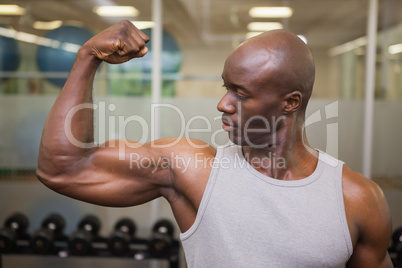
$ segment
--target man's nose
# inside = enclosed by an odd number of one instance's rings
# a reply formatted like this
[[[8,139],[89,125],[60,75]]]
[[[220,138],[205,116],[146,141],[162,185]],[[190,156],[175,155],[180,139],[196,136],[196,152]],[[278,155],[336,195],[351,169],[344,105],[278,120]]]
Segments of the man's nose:
[[[236,109],[235,108],[234,100],[233,99],[231,95],[230,97],[230,92],[228,91],[221,99],[218,104],[217,107],[217,109],[221,112],[231,114],[235,113]]]

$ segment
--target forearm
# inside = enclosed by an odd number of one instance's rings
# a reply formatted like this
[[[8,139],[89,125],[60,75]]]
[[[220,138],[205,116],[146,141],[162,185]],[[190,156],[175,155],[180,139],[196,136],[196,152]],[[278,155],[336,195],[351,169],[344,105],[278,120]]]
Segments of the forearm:
[[[93,56],[88,49],[84,45],[77,54],[76,60],[65,85],[56,100],[49,114],[43,131],[38,160],[38,169],[44,171],[53,173],[62,171],[62,168],[69,167],[76,161],[80,160],[93,142],[93,109],[85,108],[81,108],[82,104],[92,104],[92,90],[95,73],[101,61]],[[88,146],[79,146],[84,144]]]

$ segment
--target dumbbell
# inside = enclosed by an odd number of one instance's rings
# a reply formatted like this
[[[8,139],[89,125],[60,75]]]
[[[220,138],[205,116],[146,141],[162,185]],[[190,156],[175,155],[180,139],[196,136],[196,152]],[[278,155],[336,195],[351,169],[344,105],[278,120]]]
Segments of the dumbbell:
[[[14,213],[5,220],[4,227],[0,229],[0,253],[7,253],[12,252],[15,248],[17,239],[22,238],[26,238],[29,236],[26,232],[27,228],[28,228],[29,224],[28,218],[24,215],[20,213]]]
[[[396,260],[398,264],[402,264],[402,227],[399,227],[393,232],[392,237],[392,244],[391,251],[395,253],[396,256]]]
[[[402,243],[402,227],[400,227],[396,229],[395,230],[392,235],[392,241],[393,245],[398,245],[396,244]]]
[[[54,248],[54,242],[62,236],[64,240],[63,232],[65,225],[65,220],[59,213],[53,213],[49,215],[42,221],[41,228],[34,233],[31,240],[31,247],[35,253],[42,254],[52,253],[51,252]]]
[[[109,236],[108,245],[109,249],[113,254],[118,255],[123,255],[128,252],[130,248],[130,244],[134,235],[136,231],[136,225],[134,221],[129,218],[122,218],[115,224],[113,233]]]
[[[82,218],[78,224],[77,229],[71,236],[69,240],[69,247],[71,255],[86,255],[90,253],[93,247],[93,243],[96,238],[101,227],[101,223],[98,217],[94,215],[88,214]]]
[[[151,238],[148,247],[149,252],[151,256],[159,258],[168,256],[170,252],[172,245],[173,241],[174,227],[171,221],[167,219],[158,220],[153,226]]]

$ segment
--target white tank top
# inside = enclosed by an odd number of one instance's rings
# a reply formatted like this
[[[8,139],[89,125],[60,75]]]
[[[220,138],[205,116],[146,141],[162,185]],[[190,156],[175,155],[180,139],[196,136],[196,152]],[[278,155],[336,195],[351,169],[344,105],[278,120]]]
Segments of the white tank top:
[[[194,223],[190,229],[180,235],[188,267],[225,268],[247,267],[254,268],[264,267],[303,268],[344,267],[353,252],[352,243],[346,219],[342,188],[342,171],[343,163],[320,151],[318,164],[313,174],[301,180],[285,181],[270,178],[258,172],[244,159],[241,147],[234,145],[218,149],[211,173]]]

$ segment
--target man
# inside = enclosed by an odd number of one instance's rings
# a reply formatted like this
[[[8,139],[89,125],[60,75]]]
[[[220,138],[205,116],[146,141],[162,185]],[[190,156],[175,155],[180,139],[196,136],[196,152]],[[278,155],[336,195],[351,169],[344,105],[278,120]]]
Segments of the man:
[[[231,53],[225,63],[222,76],[227,92],[217,105],[222,114],[223,127],[235,145],[216,149],[201,141],[183,138],[178,142],[169,137],[145,144],[126,145],[125,141],[110,141],[101,146],[93,145],[93,109],[79,109],[71,119],[71,129],[65,130],[65,122],[71,110],[80,105],[92,102],[92,89],[95,72],[101,62],[121,63],[146,54],[148,37],[127,21],[122,21],[91,38],[79,51],[67,82],[54,104],[44,128],[40,149],[37,176],[45,185],[62,194],[91,203],[108,206],[129,206],[138,205],[162,196],[169,202],[180,229],[187,262],[190,267],[345,267],[392,267],[387,249],[391,234],[390,214],[382,192],[376,184],[351,170],[341,162],[309,146],[304,130],[305,110],[312,91],[315,69],[313,59],[308,48],[296,35],[280,30],[268,32],[246,41]],[[138,155],[140,165],[130,165],[130,154]],[[76,146],[70,142],[70,134],[77,140],[88,146]],[[174,161],[179,159],[187,164],[185,168]]]

